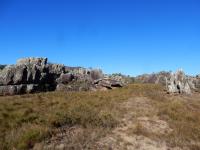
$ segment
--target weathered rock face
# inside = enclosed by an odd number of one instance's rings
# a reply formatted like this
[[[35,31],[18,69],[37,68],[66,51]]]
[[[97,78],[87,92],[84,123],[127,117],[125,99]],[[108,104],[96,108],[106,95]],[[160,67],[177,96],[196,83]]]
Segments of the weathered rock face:
[[[27,75],[26,66],[24,65],[16,66],[12,65],[14,66],[8,66],[3,69],[0,73],[0,85],[19,84],[17,83],[23,82],[27,79],[25,79]]]
[[[56,86],[54,76],[59,77],[60,73],[59,67],[50,67],[52,66],[47,64],[47,58],[23,58],[25,59],[20,59],[18,60],[16,65],[13,65],[7,66],[2,70],[0,72],[0,95],[11,95],[28,93],[32,93],[36,92],[43,91],[55,90]]]
[[[112,89],[118,87],[123,87],[124,86],[122,82],[108,78],[102,78],[104,79],[99,79],[94,81],[95,86],[98,88],[104,88],[104,87],[108,89]]]
[[[47,64],[48,59],[46,58],[24,58],[17,60],[17,65],[34,65],[43,66]]]
[[[104,78],[104,76],[101,70],[97,69],[87,69],[79,67],[65,67],[65,72],[67,73],[62,73],[58,79],[56,80],[58,84],[56,89],[59,91],[84,91],[93,90],[97,90],[97,88],[95,84],[94,85],[94,81],[100,79]],[[109,89],[111,88],[106,88]]]
[[[182,70],[178,70],[176,73],[172,73],[169,79],[167,80],[166,81],[166,85],[169,93],[180,93],[191,94],[193,86],[192,82],[191,82],[189,77],[185,75],[185,74]]]
[[[61,73],[65,73],[65,69],[64,65],[58,64],[48,64],[49,73],[51,74],[60,75]]]
[[[168,93],[174,93],[187,94],[191,94],[192,92],[193,91],[197,89],[198,81],[197,77],[193,77],[185,75],[185,74],[182,70],[178,70],[178,71],[174,73],[170,72],[160,72],[156,74],[149,74],[143,75],[136,77],[136,80],[143,83],[147,83],[160,84],[164,86],[166,86],[166,91],[167,89]]]
[[[104,79],[104,76],[101,70],[95,69],[87,69],[79,67],[66,67],[60,64],[49,64],[47,58],[24,58],[17,60],[17,65],[12,65],[4,67],[0,72],[0,95],[11,95],[29,93],[58,90],[59,91],[83,91],[96,89],[102,87],[106,87],[106,89],[113,89],[110,87],[120,87],[122,86],[121,82],[114,79]],[[97,84],[97,82],[94,83],[95,80],[99,80]]]

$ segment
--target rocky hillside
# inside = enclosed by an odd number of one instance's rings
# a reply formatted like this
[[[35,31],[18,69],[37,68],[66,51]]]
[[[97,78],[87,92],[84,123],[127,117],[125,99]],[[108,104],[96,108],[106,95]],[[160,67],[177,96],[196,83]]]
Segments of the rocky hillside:
[[[15,65],[1,66],[0,75],[0,95],[14,95],[18,94],[31,93],[57,90],[58,91],[75,91],[98,90],[103,90],[112,89],[116,87],[122,87],[125,83],[121,77],[104,75],[101,70],[97,69],[87,69],[79,67],[68,67],[61,64],[56,64],[48,63],[48,58],[22,58],[24,59],[19,59]]]
[[[183,70],[178,70],[178,71],[174,73],[172,72],[162,72],[150,74],[146,74],[138,76],[134,79],[138,82],[143,83],[147,83],[160,84],[166,87],[166,89],[168,92],[169,93],[191,94],[193,92],[199,91],[200,87],[200,76],[197,75],[196,77],[190,76],[185,74]]]
[[[186,75],[181,69],[174,73],[163,71],[158,73],[148,74],[141,75],[134,78],[129,76],[125,76],[121,74],[117,74],[107,75],[103,73],[101,69],[88,69],[80,67],[72,67],[66,66],[62,64],[48,63],[48,58],[22,58],[24,59],[19,59],[15,65],[0,65],[0,95],[15,95],[20,94],[40,92],[53,91],[86,91],[90,90],[94,91],[99,90],[106,90],[124,86],[125,85],[135,82],[144,83],[160,84],[165,87],[168,93],[190,94],[197,91],[200,91],[200,75],[194,76],[196,77]]]

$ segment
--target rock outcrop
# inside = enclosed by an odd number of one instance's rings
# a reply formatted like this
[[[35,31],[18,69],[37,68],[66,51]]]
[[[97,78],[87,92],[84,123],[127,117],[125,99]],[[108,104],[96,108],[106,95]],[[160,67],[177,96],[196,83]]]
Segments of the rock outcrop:
[[[9,65],[0,69],[0,95],[13,95],[18,94],[31,93],[47,91],[52,91],[56,90],[61,91],[74,91],[91,90],[104,88],[108,89],[112,89],[112,87],[119,87],[123,85],[120,82],[113,79],[106,79],[105,83],[105,76],[100,69],[87,69],[79,67],[67,67],[63,65],[59,64],[52,64],[48,63],[48,58],[24,58],[17,60],[16,65]]]
[[[45,91],[54,90],[55,88],[54,81],[51,77],[52,75],[50,71],[49,72],[50,67],[51,66],[47,64],[47,58],[24,58],[26,59],[22,59],[18,60],[16,65],[10,65],[6,66],[3,70],[0,71],[0,95],[13,95],[18,94],[31,93],[39,91]]]
[[[178,71],[174,73],[170,72],[162,72],[150,74],[147,74],[136,77],[136,81],[138,82],[145,83],[159,84],[165,86],[168,93],[173,93],[186,94],[190,94],[194,91],[195,91],[199,88],[198,85],[200,85],[200,81],[198,78],[198,76],[196,77],[189,76],[185,75],[185,74],[182,70],[178,70]]]
[[[73,70],[69,71],[69,68],[66,69],[68,69],[67,73],[62,73],[58,79],[56,80],[58,84],[56,89],[59,91],[82,91],[93,90],[91,91],[102,90],[113,89],[117,87],[121,87],[125,85],[125,84],[122,79],[118,79],[114,78],[111,76],[104,75],[101,70],[97,69],[90,69],[78,68],[74,70],[74,67]]]
[[[166,77],[166,87],[169,93],[178,93],[183,94],[183,93],[187,94],[191,94],[193,88],[194,89],[195,87],[190,77],[185,75],[185,73],[181,70],[179,70],[175,73],[171,73],[170,77],[168,80]]]

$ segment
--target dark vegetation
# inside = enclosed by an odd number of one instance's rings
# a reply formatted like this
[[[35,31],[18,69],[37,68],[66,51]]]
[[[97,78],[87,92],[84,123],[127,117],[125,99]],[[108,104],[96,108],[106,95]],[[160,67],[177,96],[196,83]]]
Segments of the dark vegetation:
[[[5,68],[7,66],[5,65],[0,65],[0,70]]]

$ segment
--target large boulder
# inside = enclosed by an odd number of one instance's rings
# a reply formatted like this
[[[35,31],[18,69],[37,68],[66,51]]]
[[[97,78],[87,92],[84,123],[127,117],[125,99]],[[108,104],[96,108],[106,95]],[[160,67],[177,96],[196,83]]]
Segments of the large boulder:
[[[115,80],[114,80],[110,78],[103,78],[101,79],[96,80],[95,79],[94,84],[98,89],[102,87],[103,88],[112,89],[118,87],[123,87],[124,86],[122,82]]]
[[[0,85],[5,85],[20,84],[26,83],[27,77],[27,72],[26,68],[28,68],[24,65],[12,65],[5,67],[0,73]]]

